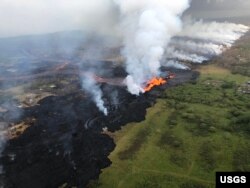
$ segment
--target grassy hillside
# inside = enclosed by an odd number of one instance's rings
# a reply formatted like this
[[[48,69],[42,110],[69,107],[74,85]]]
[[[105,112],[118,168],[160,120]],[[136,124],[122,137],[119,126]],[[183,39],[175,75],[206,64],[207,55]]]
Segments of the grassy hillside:
[[[201,74],[200,78],[194,83],[190,83],[166,90],[162,97],[157,102],[154,106],[148,109],[147,113],[146,120],[140,123],[131,123],[115,134],[114,137],[117,146],[110,156],[112,164],[109,168],[103,170],[99,180],[91,182],[89,187],[112,188],[144,188],[149,187],[178,188],[201,188],[214,187],[216,171],[250,171],[250,95],[245,93],[247,83],[250,79],[245,73],[239,74],[233,72],[233,66],[226,67],[221,66],[219,59],[215,62],[209,65],[201,66],[197,69]],[[250,58],[245,61],[250,63]]]

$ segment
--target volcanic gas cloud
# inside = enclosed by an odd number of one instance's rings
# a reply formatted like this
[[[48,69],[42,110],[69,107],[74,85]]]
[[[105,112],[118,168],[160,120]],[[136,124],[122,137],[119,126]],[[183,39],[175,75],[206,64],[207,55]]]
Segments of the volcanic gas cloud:
[[[151,0],[141,0],[137,1],[129,0],[128,1],[118,0],[117,3],[120,9],[122,17],[121,23],[121,27],[124,34],[124,48],[122,52],[126,59],[127,71],[129,75],[126,80],[129,92],[137,95],[144,92],[143,85],[145,82],[153,77],[159,76],[160,61],[169,42],[172,36],[181,31],[181,22],[180,17],[183,12],[189,7],[189,0],[181,0],[177,3],[169,0],[161,0],[157,1]]]
[[[128,74],[125,81],[128,90],[131,94],[138,95],[150,90],[153,85],[160,85],[166,82],[160,78],[160,66],[172,66],[183,69],[188,68],[181,63],[186,61],[196,63],[201,63],[210,59],[220,54],[224,51],[232,46],[234,42],[242,36],[249,28],[243,25],[230,23],[225,23],[194,21],[187,21],[183,23],[181,19],[184,11],[189,7],[190,0],[180,0],[176,1],[168,0],[109,0],[107,6],[111,7],[104,9],[114,12],[110,15],[117,17],[114,29],[112,33],[117,37],[118,35],[122,42],[122,48],[121,53],[125,59],[126,69]],[[95,86],[96,90],[90,93],[97,92],[99,97],[93,98],[97,103],[100,110],[107,114],[104,104],[101,98],[101,90]],[[105,25],[106,21],[101,19],[103,25]],[[107,27],[108,27],[110,22],[107,20]],[[84,85],[88,85],[85,81]]]
[[[249,28],[243,25],[231,23],[208,22],[188,20],[183,17],[183,12],[189,8],[191,0],[90,0],[78,0],[70,1],[64,0],[44,1],[40,0],[39,3],[35,2],[25,3],[19,1],[3,2],[2,11],[0,11],[3,15],[7,14],[11,21],[11,27],[7,27],[10,22],[6,21],[4,29],[8,35],[13,25],[19,26],[24,21],[26,25],[37,24],[39,32],[45,29],[49,25],[48,31],[55,26],[59,26],[58,30],[64,30],[58,22],[58,20],[63,20],[64,25],[71,25],[71,28],[83,28],[86,33],[86,40],[89,40],[88,33],[91,33],[92,38],[99,40],[98,36],[106,36],[101,38],[111,43],[117,41],[115,48],[121,48],[121,53],[125,60],[125,67],[127,75],[124,81],[130,94],[138,95],[145,92],[148,85],[149,80],[160,77],[160,66],[173,66],[176,68],[184,69],[188,68],[183,62],[201,63],[209,60],[213,57],[218,55],[232,46],[234,42],[242,36]],[[88,72],[92,75],[100,75],[103,70],[100,64],[89,70],[89,64],[95,64],[95,61],[88,64],[83,64],[90,59],[105,59],[102,55],[102,51],[106,51],[110,47],[95,45],[90,41],[84,48],[84,52],[86,56],[82,57],[82,61],[78,69]],[[103,113],[108,114],[103,98],[103,93],[97,81],[88,76],[80,75],[82,80],[82,87],[91,97],[99,109]],[[18,19],[21,15],[26,19],[11,20],[15,14]],[[18,27],[18,33],[23,29],[35,29],[33,28]],[[68,53],[74,54],[75,49],[70,49]],[[46,9],[46,16],[42,15]],[[16,7],[21,7],[17,12]]]

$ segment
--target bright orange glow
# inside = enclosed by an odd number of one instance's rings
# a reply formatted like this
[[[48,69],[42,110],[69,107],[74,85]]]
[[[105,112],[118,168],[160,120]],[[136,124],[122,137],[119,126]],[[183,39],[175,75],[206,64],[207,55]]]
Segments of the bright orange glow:
[[[155,77],[153,78],[147,82],[147,84],[145,88],[144,89],[145,92],[148,92],[149,91],[156,86],[159,86],[164,84],[168,82],[166,80],[162,78]]]

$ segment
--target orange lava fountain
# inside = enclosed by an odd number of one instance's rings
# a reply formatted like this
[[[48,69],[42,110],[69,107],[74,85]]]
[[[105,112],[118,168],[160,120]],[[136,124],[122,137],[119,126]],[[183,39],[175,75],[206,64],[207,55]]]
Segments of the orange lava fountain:
[[[172,79],[176,77],[176,75],[172,73],[168,73],[170,74],[168,76],[163,78],[159,77],[155,77],[148,81],[144,89],[145,92],[147,92],[153,89],[154,87],[166,84],[168,80]]]
[[[154,88],[155,86],[159,86],[164,84],[167,83],[167,80],[166,80],[162,78],[155,77],[153,78],[147,82],[147,84],[145,88],[144,89],[145,92],[147,92]]]

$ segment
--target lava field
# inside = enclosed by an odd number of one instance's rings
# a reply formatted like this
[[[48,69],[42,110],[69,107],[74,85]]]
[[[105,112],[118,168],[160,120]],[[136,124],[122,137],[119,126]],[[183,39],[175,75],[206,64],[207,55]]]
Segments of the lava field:
[[[122,81],[126,75],[122,66],[115,66],[110,62],[103,62],[106,71],[100,75],[96,73],[98,77],[97,81],[101,88],[104,94],[103,98],[109,112],[108,116],[103,115],[92,101],[91,96],[82,89],[79,74],[82,74],[73,63],[58,63],[45,67],[34,70],[29,74],[25,73],[15,74],[16,76],[0,77],[0,87],[6,89],[21,84],[30,83],[27,92],[48,92],[54,94],[38,100],[36,104],[18,107],[15,102],[9,103],[7,110],[0,112],[0,121],[8,123],[9,129],[13,129],[17,124],[27,125],[23,131],[13,131],[17,134],[10,137],[6,144],[0,160],[3,170],[1,177],[6,188],[25,188],[34,187],[38,188],[51,187],[58,187],[66,183],[70,187],[85,187],[91,179],[97,179],[102,169],[108,167],[111,163],[108,157],[115,147],[115,143],[108,133],[117,131],[123,126],[130,122],[139,122],[144,120],[147,108],[153,105],[157,97],[160,97],[162,93],[166,88],[175,86],[191,80],[196,79],[198,73],[187,70],[170,69],[177,76],[173,79],[169,80],[167,84],[156,88],[140,96],[134,96],[128,93]],[[48,89],[39,90],[36,84],[41,81],[51,79],[55,86]],[[69,81],[63,85],[58,81],[62,79]],[[111,93],[116,93],[116,103],[113,99]],[[17,117],[13,114],[17,111],[20,115]]]

